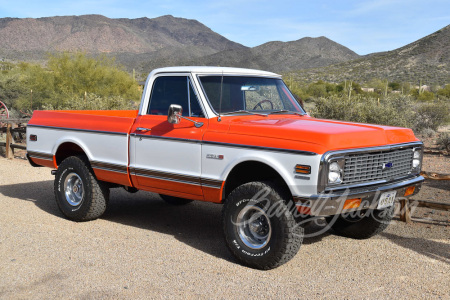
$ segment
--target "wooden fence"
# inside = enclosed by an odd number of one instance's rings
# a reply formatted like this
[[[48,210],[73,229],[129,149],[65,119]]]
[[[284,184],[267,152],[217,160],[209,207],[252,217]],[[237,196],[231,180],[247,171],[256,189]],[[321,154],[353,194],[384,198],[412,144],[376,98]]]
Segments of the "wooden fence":
[[[0,133],[6,133],[6,138],[5,142],[0,142],[0,147],[5,147],[5,154],[6,158],[10,159],[14,159],[14,149],[19,149],[26,150],[26,145],[16,144],[14,138],[14,133],[17,133],[18,136],[26,136],[26,125],[29,119],[2,119],[0,122],[2,126],[0,128]],[[15,125],[15,127],[12,126]]]
[[[407,223],[411,223],[412,222],[411,215],[411,208],[412,206],[417,207],[424,207],[439,210],[446,211],[450,211],[450,204],[446,203],[431,201],[426,200],[404,199],[400,199],[400,220]]]

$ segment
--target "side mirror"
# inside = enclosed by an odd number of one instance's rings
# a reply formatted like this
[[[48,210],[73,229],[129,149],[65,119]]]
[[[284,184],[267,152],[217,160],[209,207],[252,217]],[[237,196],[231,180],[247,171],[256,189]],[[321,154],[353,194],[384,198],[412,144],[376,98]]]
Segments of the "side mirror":
[[[181,105],[173,104],[172,103],[169,107],[168,114],[168,122],[172,124],[179,124],[181,119],[182,113],[183,110]]]
[[[198,128],[202,127],[204,123],[195,121],[183,116],[182,115],[183,110],[181,105],[173,104],[172,103],[169,107],[168,114],[168,122],[172,124],[179,124],[182,118],[194,123],[196,128]]]

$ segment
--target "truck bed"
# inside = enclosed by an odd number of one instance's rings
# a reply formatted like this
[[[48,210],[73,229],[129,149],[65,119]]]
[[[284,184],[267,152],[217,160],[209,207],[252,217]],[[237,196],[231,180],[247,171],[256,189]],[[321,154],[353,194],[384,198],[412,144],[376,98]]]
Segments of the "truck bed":
[[[83,110],[81,111],[35,111],[32,118],[28,124],[27,133],[27,148],[28,156],[31,162],[38,165],[56,168],[64,157],[65,150],[77,148],[80,153],[86,154],[98,179],[124,185],[131,185],[128,172],[129,159],[128,154],[129,140],[128,135],[136,119],[138,110],[123,110],[101,111]],[[36,140],[30,139],[31,134],[36,136]]]
[[[138,110],[74,110],[58,111],[34,111],[33,116],[28,125],[42,126],[64,128],[72,128],[89,130],[128,133],[138,114]]]

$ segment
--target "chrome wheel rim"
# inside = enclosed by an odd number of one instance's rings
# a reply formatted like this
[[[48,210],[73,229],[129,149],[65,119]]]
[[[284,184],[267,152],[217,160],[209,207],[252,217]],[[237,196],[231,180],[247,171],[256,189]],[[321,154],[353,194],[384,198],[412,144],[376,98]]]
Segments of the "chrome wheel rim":
[[[257,206],[253,205],[247,205],[242,209],[238,215],[236,224],[239,236],[242,242],[248,247],[252,249],[258,249],[262,248],[268,244],[271,238],[272,232],[271,224],[270,219],[263,209]]]
[[[78,206],[82,202],[84,194],[84,187],[83,182],[79,176],[75,173],[72,173],[68,174],[64,182],[64,191],[66,199],[67,202],[72,206]]]

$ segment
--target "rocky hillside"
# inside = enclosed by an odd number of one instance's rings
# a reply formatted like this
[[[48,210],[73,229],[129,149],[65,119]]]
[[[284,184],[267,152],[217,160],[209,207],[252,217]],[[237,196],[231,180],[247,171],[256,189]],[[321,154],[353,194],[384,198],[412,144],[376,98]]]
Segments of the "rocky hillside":
[[[323,68],[319,68],[308,70],[303,70],[296,72],[299,80],[306,81],[315,81],[319,79],[338,82],[348,78],[362,82],[375,78],[387,79],[391,81],[402,81],[416,83],[420,80],[424,83],[429,84],[443,84],[450,83],[450,24],[440,30],[410,44],[392,51],[371,54],[357,59],[338,64],[331,65]]]
[[[439,83],[450,83],[450,25],[413,43],[392,51],[361,56],[347,48],[325,37],[313,38],[305,38],[289,42],[269,42],[253,48],[249,48],[229,40],[197,21],[169,16],[164,16],[152,19],[145,18],[133,19],[112,19],[99,15],[86,15],[28,19],[6,18],[0,19],[0,59],[31,61],[45,61],[47,53],[80,50],[94,55],[103,54],[113,56],[129,70],[136,69],[137,72],[146,74],[155,67],[182,65],[214,65],[243,67],[267,70],[280,73],[293,72],[298,79],[304,81],[315,81],[319,79],[338,82],[347,79],[356,80],[361,82],[376,78],[388,79],[392,81],[401,81]]]
[[[146,18],[132,19],[111,19],[98,15],[84,15],[30,19],[22,19],[8,18],[0,19],[0,57],[16,60],[44,60],[48,52],[71,51],[79,50],[94,54],[105,53],[114,57],[129,69],[135,68],[143,73],[156,67],[175,65],[214,65],[248,67],[279,72],[314,67],[319,67],[360,57],[356,53],[324,37],[316,38],[305,38],[291,42],[270,42],[251,49],[223,37],[197,21],[167,16],[150,19]]]
[[[269,42],[253,48],[228,50],[213,54],[194,61],[194,64],[244,67],[262,69],[277,72],[282,72],[301,69],[320,67],[347,61],[354,59],[359,58],[359,55],[347,48],[325,37],[313,38],[308,37],[290,42]]]
[[[144,18],[136,19],[111,19],[98,15],[85,15],[83,16],[74,16],[54,17],[33,19],[29,18],[25,19],[6,18],[0,19],[0,56],[12,59],[43,59],[46,52],[71,51],[81,50],[90,53],[105,53],[113,55],[118,55],[125,58],[129,56],[128,60],[133,62],[132,56],[153,53],[167,49],[194,48],[202,51],[187,50],[184,54],[189,53],[189,59],[199,55],[206,55],[229,49],[244,49],[245,47],[223,37],[197,21],[168,16],[164,16],[153,19]]]

